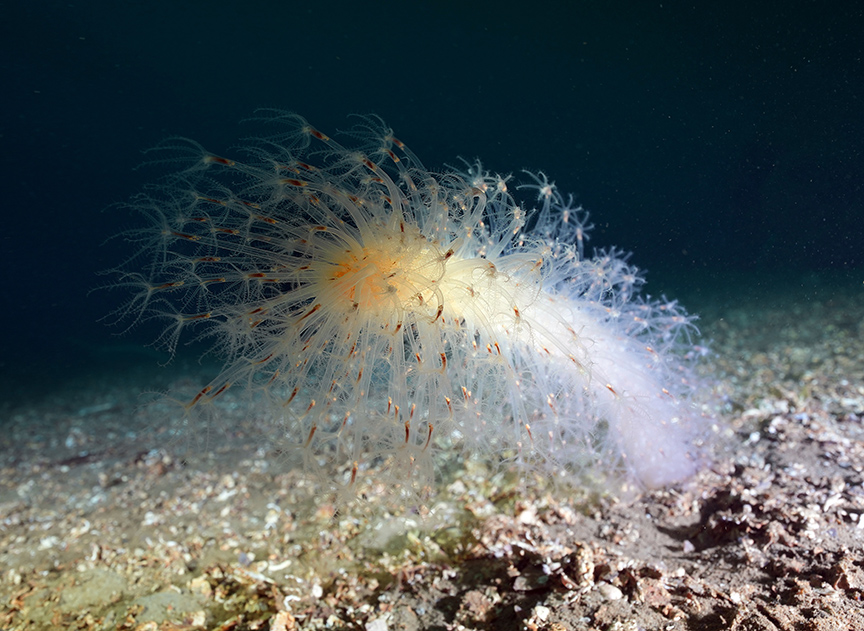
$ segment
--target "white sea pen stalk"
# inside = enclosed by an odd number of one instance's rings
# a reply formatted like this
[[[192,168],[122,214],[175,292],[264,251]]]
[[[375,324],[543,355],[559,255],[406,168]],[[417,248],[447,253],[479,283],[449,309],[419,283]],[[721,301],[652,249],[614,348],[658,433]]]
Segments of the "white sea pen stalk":
[[[562,383],[562,398],[554,413],[539,417],[526,411],[519,391],[511,393],[512,409],[523,409],[521,421],[530,427],[534,441],[569,435],[579,442],[588,440],[594,427],[586,428],[586,437],[572,431],[586,424],[585,409],[593,405],[592,416],[608,422],[611,445],[606,445],[607,458],[616,460],[621,457],[626,468],[647,487],[658,487],[685,479],[695,471],[696,461],[686,433],[679,425],[679,403],[656,378],[656,359],[647,348],[608,326],[578,301],[538,290],[534,277],[524,278],[498,270],[491,272],[488,260],[453,260],[440,282],[445,318],[464,320],[469,329],[487,332],[482,337],[505,356],[536,359],[530,369],[547,375],[535,374],[536,383],[548,382],[553,376]],[[553,447],[547,455],[555,456]]]

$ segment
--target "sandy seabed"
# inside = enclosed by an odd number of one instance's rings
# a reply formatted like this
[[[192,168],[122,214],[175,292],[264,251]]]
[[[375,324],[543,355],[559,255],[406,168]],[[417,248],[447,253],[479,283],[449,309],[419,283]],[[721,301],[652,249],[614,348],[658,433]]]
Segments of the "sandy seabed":
[[[3,405],[0,415],[0,629],[232,630],[357,629],[372,631],[429,629],[646,630],[832,631],[864,629],[864,297],[858,293],[763,293],[761,298],[703,310],[701,327],[714,352],[705,365],[716,388],[729,447],[719,450],[714,464],[685,485],[627,500],[558,490],[468,461],[458,475],[444,474],[440,487],[425,504],[397,509],[373,498],[342,512],[297,469],[278,459],[238,400],[228,399],[224,428],[213,430],[204,450],[188,448],[160,405],[141,406],[143,388],[192,389],[206,381],[201,367],[153,372],[119,371],[115,379],[88,379],[26,405]]]

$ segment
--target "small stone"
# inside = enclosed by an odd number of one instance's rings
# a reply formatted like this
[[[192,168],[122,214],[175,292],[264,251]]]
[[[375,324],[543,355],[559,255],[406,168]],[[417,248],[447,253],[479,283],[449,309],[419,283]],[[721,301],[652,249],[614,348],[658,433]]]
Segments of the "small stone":
[[[383,617],[379,617],[369,622],[365,625],[365,631],[388,631],[388,625],[386,621]]]
[[[623,592],[617,587],[608,583],[600,583],[597,588],[603,598],[610,601],[618,600],[623,598]]]
[[[550,608],[540,605],[534,607],[532,613],[532,617],[536,618],[538,621],[543,622],[547,621],[551,613]]]

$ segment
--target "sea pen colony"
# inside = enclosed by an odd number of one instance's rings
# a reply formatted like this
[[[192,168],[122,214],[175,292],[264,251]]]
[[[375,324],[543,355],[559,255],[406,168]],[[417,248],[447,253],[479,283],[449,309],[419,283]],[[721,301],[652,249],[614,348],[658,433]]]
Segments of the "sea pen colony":
[[[431,173],[377,118],[364,118],[342,145],[293,114],[273,112],[266,123],[279,130],[229,157],[213,155],[192,141],[174,138],[153,151],[183,162],[181,170],[135,198],[131,204],[150,220],[145,228],[125,233],[140,251],[118,271],[117,285],[133,290],[123,312],[129,319],[164,318],[167,326],[160,341],[171,349],[188,329],[202,327],[216,339],[226,361],[224,371],[182,406],[191,421],[205,415],[228,389],[243,388],[268,406],[284,445],[300,450],[309,468],[327,472],[346,493],[354,494],[375,480],[402,489],[420,489],[434,475],[433,452],[457,449],[546,468],[574,480],[601,477],[652,488],[684,480],[696,470],[702,457],[696,444],[705,422],[692,398],[692,320],[676,303],[640,297],[641,277],[621,253],[611,248],[586,255],[587,213],[561,196],[543,174],[525,175],[523,184],[485,172],[478,162],[459,172]]]

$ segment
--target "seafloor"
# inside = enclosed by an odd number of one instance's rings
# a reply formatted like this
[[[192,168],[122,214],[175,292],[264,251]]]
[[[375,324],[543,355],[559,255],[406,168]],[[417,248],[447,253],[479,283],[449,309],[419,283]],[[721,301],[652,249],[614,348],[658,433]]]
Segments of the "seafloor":
[[[730,438],[712,465],[684,486],[625,500],[551,488],[504,473],[491,474],[481,462],[467,462],[459,475],[444,474],[440,489],[423,505],[391,509],[373,499],[337,513],[332,501],[273,451],[239,401],[226,411],[227,419],[203,440],[189,443],[182,435],[202,430],[176,425],[163,405],[141,405],[141,390],[199,388],[207,367],[176,365],[163,371],[117,369],[113,378],[84,376],[37,400],[0,406],[0,621],[2,629],[233,629],[357,629],[696,630],[864,630],[864,430],[864,293],[861,286],[833,290],[813,278],[781,288],[766,282],[747,293],[696,297],[703,332],[713,351],[704,368],[721,404],[721,420]]]

